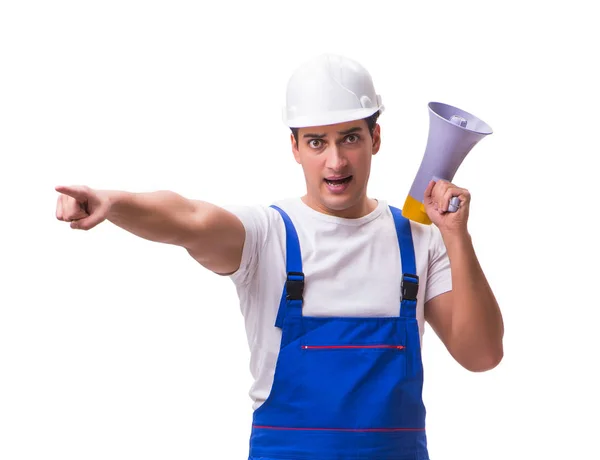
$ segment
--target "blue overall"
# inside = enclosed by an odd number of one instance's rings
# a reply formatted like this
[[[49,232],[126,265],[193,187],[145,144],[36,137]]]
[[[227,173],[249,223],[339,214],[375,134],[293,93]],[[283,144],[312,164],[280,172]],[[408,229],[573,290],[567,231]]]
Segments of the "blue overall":
[[[410,223],[397,208],[391,207],[397,232],[402,272],[402,299],[399,306],[399,317],[309,317],[302,314],[304,279],[300,246],[296,231],[288,215],[278,207],[272,206],[282,215],[286,230],[286,264],[287,276],[275,326],[282,328],[282,339],[272,387],[269,397],[254,413],[250,444],[250,460],[428,460],[425,426],[425,409],[422,399],[423,374],[418,323],[416,317],[416,299],[419,280],[417,275]]]

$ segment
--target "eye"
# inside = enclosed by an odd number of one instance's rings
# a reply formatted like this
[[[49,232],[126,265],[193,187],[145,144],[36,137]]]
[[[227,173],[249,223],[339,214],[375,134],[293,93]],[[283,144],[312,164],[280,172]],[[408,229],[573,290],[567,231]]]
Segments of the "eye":
[[[356,134],[350,134],[345,138],[345,142],[348,143],[352,144],[357,143],[360,139],[360,137]]]
[[[320,139],[313,139],[309,141],[308,145],[312,148],[317,149],[321,147],[322,145],[322,140]]]

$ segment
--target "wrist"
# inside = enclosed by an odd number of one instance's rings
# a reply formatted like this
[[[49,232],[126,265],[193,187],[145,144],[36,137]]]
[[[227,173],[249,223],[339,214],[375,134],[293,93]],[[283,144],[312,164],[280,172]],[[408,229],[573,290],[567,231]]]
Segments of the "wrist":
[[[100,197],[100,199],[106,203],[108,210],[108,215],[109,219],[113,215],[118,213],[120,208],[126,201],[130,193],[122,191],[112,190],[98,190],[97,192]]]
[[[466,230],[461,231],[449,231],[441,232],[441,236],[448,251],[463,250],[472,247],[472,239],[470,233]]]

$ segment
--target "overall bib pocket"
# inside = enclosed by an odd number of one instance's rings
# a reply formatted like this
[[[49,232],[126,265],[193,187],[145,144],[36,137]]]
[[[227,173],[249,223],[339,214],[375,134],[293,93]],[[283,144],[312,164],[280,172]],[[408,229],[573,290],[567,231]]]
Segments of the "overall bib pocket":
[[[395,404],[399,410],[405,397],[402,383],[406,373],[406,346],[398,343],[341,343],[336,344],[309,342],[300,345],[299,361],[297,370],[301,378],[303,393],[313,395],[305,401],[305,412],[312,414],[313,426],[327,428],[348,428],[353,429],[391,427],[397,427],[401,420],[393,420],[397,411],[391,410]]]

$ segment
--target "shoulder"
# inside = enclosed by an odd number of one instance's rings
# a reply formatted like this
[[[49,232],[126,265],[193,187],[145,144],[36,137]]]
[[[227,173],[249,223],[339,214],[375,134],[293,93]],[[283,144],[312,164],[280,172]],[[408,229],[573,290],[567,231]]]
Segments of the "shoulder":
[[[233,205],[223,206],[226,210],[230,212],[240,219],[246,230],[246,232],[261,231],[267,231],[280,220],[278,212],[271,205],[259,204],[253,204],[249,205]]]
[[[224,206],[225,209],[235,215],[243,224],[246,234],[246,248],[251,247],[254,252],[261,251],[269,240],[280,240],[285,234],[285,226],[283,218],[277,208],[283,211],[292,221],[294,225],[301,225],[302,221],[299,203],[301,198],[287,198],[274,201],[271,205],[262,204],[240,205],[232,205]]]
[[[258,204],[250,205],[233,205],[223,206],[223,208],[235,215],[242,223],[245,231],[245,236],[240,265],[237,271],[229,276],[240,289],[252,288],[256,280],[256,276],[261,274],[262,266],[267,265],[276,257],[281,257],[281,253],[285,247],[284,242],[285,226],[277,210],[270,205]]]
[[[434,224],[428,225],[413,221],[403,217],[405,219],[409,222],[411,230],[412,237],[415,242],[419,242],[421,246],[432,247],[430,246],[438,244],[441,239],[441,235],[438,228]],[[388,206],[386,202],[382,202],[386,204],[386,212],[384,213],[389,219],[393,219],[392,208],[401,214],[402,208],[398,206],[390,205]]]

